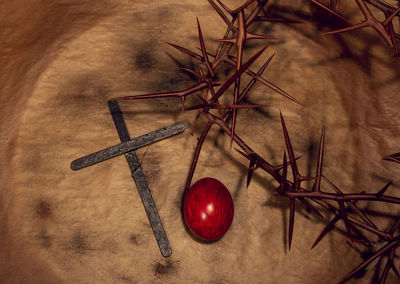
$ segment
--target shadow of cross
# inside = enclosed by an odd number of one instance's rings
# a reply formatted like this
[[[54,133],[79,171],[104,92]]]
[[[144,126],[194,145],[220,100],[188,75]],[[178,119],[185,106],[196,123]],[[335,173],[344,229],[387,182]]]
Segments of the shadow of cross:
[[[149,188],[141,168],[140,163],[136,155],[135,150],[161,140],[183,132],[185,129],[185,124],[181,122],[176,123],[133,139],[130,138],[124,119],[116,100],[110,100],[108,104],[115,126],[121,141],[121,144],[116,145],[75,160],[71,162],[71,169],[78,170],[103,161],[119,155],[125,154],[133,178],[147,215],[152,229],[162,255],[167,258],[173,253],[167,237]]]

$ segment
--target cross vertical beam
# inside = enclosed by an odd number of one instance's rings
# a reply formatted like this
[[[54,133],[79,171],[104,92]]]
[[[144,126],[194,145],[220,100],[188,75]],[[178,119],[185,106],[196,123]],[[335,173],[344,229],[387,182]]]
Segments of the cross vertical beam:
[[[153,199],[135,151],[131,151],[125,154],[133,178],[147,215],[152,229],[162,255],[167,258],[173,253],[167,237]],[[124,119],[116,100],[110,100],[108,104],[116,129],[122,143],[130,140],[130,138]]]

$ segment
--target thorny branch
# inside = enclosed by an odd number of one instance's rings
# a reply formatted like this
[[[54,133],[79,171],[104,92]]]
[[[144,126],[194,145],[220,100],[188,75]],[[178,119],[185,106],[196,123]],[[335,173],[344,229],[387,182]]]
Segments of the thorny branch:
[[[238,153],[249,161],[247,177],[247,187],[250,183],[255,170],[261,170],[269,174],[279,185],[275,190],[275,194],[290,199],[289,233],[288,240],[291,249],[297,200],[321,218],[321,210],[334,215],[317,238],[312,247],[318,244],[328,232],[332,230],[339,221],[343,222],[345,229],[344,233],[352,242],[356,241],[370,248],[374,242],[371,237],[367,237],[364,233],[368,232],[380,240],[386,242],[384,246],[374,252],[343,278],[342,282],[348,280],[375,260],[386,258],[386,263],[380,277],[380,283],[385,282],[391,269],[400,279],[400,275],[394,261],[397,249],[400,245],[400,216],[389,230],[380,229],[356,203],[364,201],[400,204],[400,198],[385,194],[391,184],[390,182],[375,193],[345,193],[323,174],[323,160],[325,137],[325,129],[322,128],[315,176],[305,177],[300,174],[288,131],[282,113],[280,116],[286,148],[281,165],[273,165],[253,151],[250,147],[235,131],[238,108],[248,108],[263,107],[263,105],[246,105],[242,104],[255,84],[259,82],[292,101],[301,105],[294,97],[261,76],[270,63],[274,55],[269,58],[256,73],[249,68],[262,54],[267,47],[264,47],[243,64],[243,57],[247,39],[275,39],[270,36],[253,34],[247,31],[254,22],[277,22],[286,24],[301,23],[295,20],[269,16],[268,0],[248,0],[239,8],[231,10],[219,0],[207,0],[227,26],[224,37],[218,40],[220,44],[214,55],[207,51],[199,20],[197,20],[201,55],[179,45],[168,43],[172,47],[189,56],[196,62],[197,70],[183,69],[200,79],[195,85],[184,90],[172,92],[130,96],[115,98],[119,100],[129,100],[174,97],[181,99],[182,111],[197,110],[198,112],[192,127],[200,116],[208,120],[198,140],[185,186],[185,193],[189,189],[204,142],[212,126],[216,125],[230,137],[230,145],[234,142],[240,149],[236,149]],[[400,55],[396,39],[400,36],[394,31],[392,20],[399,16],[400,8],[393,7],[381,0],[354,0],[365,18],[363,22],[324,34],[334,34],[371,26],[383,38],[387,45],[395,47],[396,55]],[[308,0],[313,4],[325,10],[347,23],[350,21],[338,12],[340,0],[330,0],[328,6],[318,0]],[[223,63],[234,68],[234,73],[221,83],[216,78],[218,67]],[[223,95],[227,96],[227,91],[233,83],[232,105],[221,105],[220,100]],[[190,95],[197,95],[201,102],[193,106],[185,107],[185,98]],[[385,21],[378,21],[367,5],[367,3],[384,13]],[[400,163],[400,153],[383,157],[383,159]],[[252,78],[241,91],[241,78],[246,74]],[[310,190],[301,186],[304,181],[315,181]],[[321,187],[324,182],[333,192],[322,191]],[[293,180],[288,181],[288,168],[290,164]],[[201,90],[206,91],[202,97],[196,93]],[[229,54],[236,47],[235,56]],[[216,109],[218,115],[211,113]],[[218,90],[213,89],[220,85]]]

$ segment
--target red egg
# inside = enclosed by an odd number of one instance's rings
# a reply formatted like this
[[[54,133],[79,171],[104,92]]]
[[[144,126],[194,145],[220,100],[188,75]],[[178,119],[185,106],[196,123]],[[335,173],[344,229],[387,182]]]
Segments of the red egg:
[[[219,181],[213,178],[204,178],[199,180],[186,192],[183,203],[183,212],[185,221],[190,230],[200,239],[208,241],[214,241],[220,239],[227,231],[231,225],[234,213],[234,207],[231,195],[227,188]]]

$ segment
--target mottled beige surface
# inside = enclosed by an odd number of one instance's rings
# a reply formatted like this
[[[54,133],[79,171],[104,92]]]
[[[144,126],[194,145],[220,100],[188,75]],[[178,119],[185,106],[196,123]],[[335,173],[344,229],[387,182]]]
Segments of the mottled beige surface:
[[[173,250],[173,255],[165,260],[160,254],[124,157],[119,157],[77,172],[70,170],[69,165],[73,159],[119,142],[107,105],[107,100],[115,96],[181,89],[191,85],[190,79],[179,71],[177,61],[190,67],[190,60],[164,43],[169,41],[195,49],[198,45],[196,16],[200,21],[209,51],[217,46],[210,40],[222,37],[225,27],[206,1],[52,1],[17,1],[0,2],[0,97],[1,103],[0,146],[0,283],[144,283],[148,282],[255,283],[335,283],[360,262],[360,256],[345,243],[345,238],[337,231],[331,233],[315,249],[309,250],[324,224],[301,208],[296,217],[293,245],[290,253],[285,245],[289,214],[287,200],[274,196],[273,191],[277,185],[265,173],[257,172],[249,189],[244,188],[247,162],[234,151],[229,150],[229,138],[212,131],[205,144],[194,179],[210,176],[217,178],[230,189],[235,203],[235,217],[231,228],[222,240],[212,244],[203,244],[193,239],[185,230],[180,213],[180,201],[196,141],[204,121],[199,122],[193,137],[188,132],[137,151]],[[262,110],[240,110],[237,132],[251,147],[268,160],[277,163],[281,162],[284,145],[278,111],[283,111],[296,153],[304,157],[299,161],[303,174],[313,174],[320,129],[325,124],[327,131],[324,173],[347,192],[365,190],[374,191],[392,178],[397,191],[400,167],[381,160],[382,155],[399,152],[399,63],[377,35],[367,30],[339,37],[319,37],[321,27],[305,23],[291,26],[277,24],[255,29],[278,37],[261,58],[265,61],[273,52],[277,52],[264,76],[290,93],[307,106],[301,108],[258,84],[249,99],[252,103],[271,104]],[[137,136],[177,121],[191,122],[195,113],[180,113],[179,101],[173,98],[120,103],[131,135]],[[287,2],[298,11],[297,19],[315,19],[318,9],[292,1],[280,1],[288,12]],[[266,43],[251,42],[247,57]],[[388,214],[399,215],[399,207],[380,207]],[[369,282],[372,270],[362,279],[355,282]],[[343,7],[350,15],[356,10],[350,5]],[[355,13],[354,22],[360,19]]]

